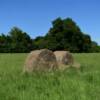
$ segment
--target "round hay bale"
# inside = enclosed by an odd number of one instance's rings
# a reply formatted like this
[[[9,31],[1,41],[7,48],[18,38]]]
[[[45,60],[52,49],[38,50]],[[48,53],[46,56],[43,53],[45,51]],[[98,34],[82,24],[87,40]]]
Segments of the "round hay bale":
[[[38,71],[36,70],[43,71],[47,71],[48,70],[49,71],[53,69],[56,69],[57,67],[57,63],[56,58],[53,52],[47,49],[43,49],[41,50],[37,50],[33,51],[30,53],[29,54],[25,62],[24,71],[25,72],[31,72],[35,70]]]
[[[63,65],[72,65],[73,63],[73,58],[72,54],[68,51],[55,51],[54,53],[56,57],[57,61],[60,66]]]

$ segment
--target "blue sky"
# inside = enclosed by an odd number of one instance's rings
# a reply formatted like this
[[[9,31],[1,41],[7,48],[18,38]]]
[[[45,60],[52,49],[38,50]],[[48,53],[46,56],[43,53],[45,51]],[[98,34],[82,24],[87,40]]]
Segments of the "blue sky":
[[[48,31],[51,26],[52,28],[52,26],[51,22],[58,17],[64,18],[69,17],[70,17],[74,20],[84,33],[86,33],[90,35],[92,39],[93,40],[100,44],[100,0],[0,0],[0,33],[3,33],[7,34],[13,26],[16,26],[20,28],[24,31],[26,32],[33,38],[40,35],[45,35]]]

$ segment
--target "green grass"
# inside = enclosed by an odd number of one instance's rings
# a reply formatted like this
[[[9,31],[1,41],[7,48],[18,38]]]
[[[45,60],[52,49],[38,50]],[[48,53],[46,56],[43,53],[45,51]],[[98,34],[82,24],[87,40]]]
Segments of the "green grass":
[[[0,54],[0,100],[100,100],[100,54],[95,54],[97,53],[91,54],[74,54],[74,56],[75,60],[81,64],[81,69],[79,70],[72,68],[62,71],[58,71],[46,73],[34,73],[30,75],[22,73],[22,68],[24,64],[25,58],[28,55],[26,54]]]

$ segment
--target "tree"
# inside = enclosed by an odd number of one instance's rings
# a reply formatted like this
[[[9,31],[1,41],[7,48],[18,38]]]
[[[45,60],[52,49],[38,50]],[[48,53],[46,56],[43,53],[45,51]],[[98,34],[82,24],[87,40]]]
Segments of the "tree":
[[[9,35],[1,34],[0,37],[0,52],[30,52],[31,50],[38,49],[42,49],[47,48],[54,51],[57,50],[68,50],[72,52],[100,52],[100,47],[96,42],[92,41],[90,36],[88,34],[84,34],[76,23],[71,18],[61,19],[60,17],[52,21],[52,26],[49,30],[45,36],[39,36],[34,39],[31,39],[31,38],[27,33],[22,31],[21,29],[17,27],[13,27],[9,33],[7,34]]]
[[[91,39],[90,36],[85,34],[81,32],[81,30],[77,24],[70,18],[67,18],[62,20],[61,18],[58,18],[52,22],[52,28],[50,28],[50,29],[44,38],[45,42],[45,46],[43,47],[45,47],[52,50],[69,50],[73,52],[89,52],[89,50],[91,46],[90,47],[91,43]],[[44,42],[42,38],[41,45],[42,43],[43,42]]]
[[[31,45],[32,47],[32,41],[30,37],[27,33],[24,32],[20,29],[16,27],[13,27],[9,33],[9,35],[11,39],[11,46],[12,52],[28,52],[32,49]]]
[[[91,52],[100,52],[100,46],[94,41],[92,41],[91,48]]]

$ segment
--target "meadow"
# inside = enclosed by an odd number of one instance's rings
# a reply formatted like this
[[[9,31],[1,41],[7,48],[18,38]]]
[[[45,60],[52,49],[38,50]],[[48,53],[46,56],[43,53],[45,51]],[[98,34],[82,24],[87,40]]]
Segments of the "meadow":
[[[27,74],[23,74],[22,71],[25,59],[27,55],[28,54],[8,54],[4,53],[6,54],[0,54],[0,100],[100,100],[100,53],[87,53],[77,54],[73,54],[75,61],[81,64],[81,68],[79,69],[72,68],[72,67],[63,71],[59,71],[45,72],[46,73],[40,72],[37,73],[35,72],[29,75]]]

